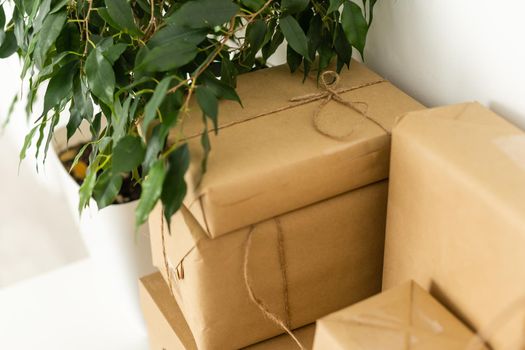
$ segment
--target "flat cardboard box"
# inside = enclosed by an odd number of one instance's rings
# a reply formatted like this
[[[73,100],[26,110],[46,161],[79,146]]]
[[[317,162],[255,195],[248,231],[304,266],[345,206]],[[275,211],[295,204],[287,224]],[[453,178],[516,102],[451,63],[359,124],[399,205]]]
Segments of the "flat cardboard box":
[[[139,281],[141,304],[147,324],[151,350],[192,350],[197,349],[195,341],[178,305],[171,295],[169,289],[159,272],[144,277]],[[247,347],[248,350],[296,350],[297,346],[288,335],[282,335]],[[311,348],[315,329],[315,325],[311,324],[294,331],[294,335],[308,348]]]
[[[393,137],[384,274],[384,288],[389,288],[409,279],[414,279],[470,326],[484,333],[495,349],[519,349],[525,329],[525,133],[496,114],[476,103],[468,103],[407,114],[393,130]]]
[[[324,91],[317,83],[315,73],[303,83],[303,73],[290,74],[288,66],[280,66],[238,76],[237,91],[243,102],[243,107],[233,101],[221,101],[219,111],[220,132],[216,137],[210,130],[211,148],[206,175],[201,176],[202,149],[200,136],[203,130],[201,110],[194,105],[189,116],[184,119],[183,130],[174,129],[169,142],[186,138],[192,155],[191,166],[187,176],[188,188],[185,205],[211,237],[215,237],[387,178],[389,169],[390,137],[377,123],[390,130],[398,116],[424,107],[360,63],[353,61],[349,69],[341,71],[339,88],[358,88],[339,94],[344,100],[354,102],[356,106],[377,122],[372,122],[359,112],[333,101],[325,105],[319,116],[323,130],[335,133],[349,133],[348,137],[339,140],[325,135],[314,128],[313,115],[322,100],[307,103],[291,102],[291,98]],[[289,107],[278,112],[273,111]]]
[[[261,299],[270,310],[283,320],[287,320],[285,290],[288,295],[289,320],[292,328],[304,326],[329,313],[370,296],[380,291],[383,260],[385,222],[386,218],[387,181],[382,181],[312,205],[257,224],[254,228],[248,266],[251,283],[257,298]],[[283,333],[282,329],[266,318],[250,299],[244,282],[243,267],[246,243],[250,228],[242,229],[214,239],[210,239],[188,210],[184,208],[171,219],[171,235],[166,231],[167,223],[161,224],[162,212],[158,206],[150,217],[150,228],[153,262],[168,281],[166,263],[170,272],[170,281],[176,298],[200,349],[222,349],[239,348]],[[278,232],[279,223],[282,231],[282,246],[286,263],[280,264]],[[164,257],[161,227],[165,229],[164,234],[166,261]],[[283,270],[286,275],[286,283],[283,278]],[[177,279],[177,274],[184,276]]]
[[[476,339],[472,332],[426,291],[412,281],[410,281],[318,320],[314,342],[314,350],[338,349],[353,350],[448,350],[477,350],[486,349]]]

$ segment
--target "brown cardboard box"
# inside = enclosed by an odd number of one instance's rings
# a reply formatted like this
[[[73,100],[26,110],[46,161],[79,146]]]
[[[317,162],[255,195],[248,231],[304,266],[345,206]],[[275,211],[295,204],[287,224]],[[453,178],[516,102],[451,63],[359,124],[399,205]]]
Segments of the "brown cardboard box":
[[[192,350],[197,349],[195,341],[178,305],[171,295],[168,287],[162,277],[158,272],[144,277],[140,280],[140,299],[146,322],[150,341],[150,350]],[[250,346],[245,349],[251,350],[294,350],[298,347],[288,335],[282,335]],[[308,348],[312,345],[315,328],[313,324],[301,328],[294,331],[294,335]]]
[[[252,232],[252,242],[249,255],[248,270],[252,286],[257,298],[261,299],[271,311],[284,320],[289,319],[291,328],[297,328],[313,322],[320,317],[374,294],[380,291],[386,211],[387,181],[382,181],[257,224]],[[243,270],[246,242],[251,228],[242,229],[211,240],[189,212],[184,208],[171,219],[172,234],[164,232],[166,260],[163,251],[161,227],[161,212],[158,206],[150,218],[150,231],[154,263],[166,278],[166,262],[170,271],[172,289],[200,349],[229,349],[238,348],[283,333],[282,329],[266,318],[250,299],[243,278]],[[280,256],[279,231],[282,235],[283,264]],[[286,283],[283,277],[283,271],[286,275]]]
[[[518,349],[525,327],[524,317],[525,277],[525,133],[477,103],[468,103],[407,114],[394,129],[393,138],[384,275],[384,288],[389,288],[403,281],[414,279],[476,330],[490,329],[484,331],[496,349]],[[506,309],[510,313],[502,316]]]
[[[422,105],[358,62],[352,62],[350,69],[341,71],[339,87],[350,91],[339,93],[342,99],[356,103],[355,107],[371,117],[373,121],[349,107],[333,101],[325,105],[319,115],[318,124],[327,134],[350,134],[342,140],[327,136],[314,127],[313,114],[322,101],[302,102],[290,102],[291,98],[324,91],[317,84],[315,78],[303,80],[303,73],[291,75],[287,66],[274,67],[239,76],[237,88],[244,107],[233,101],[221,101],[219,113],[220,131],[217,137],[210,132],[212,148],[208,163],[208,169],[197,189],[196,185],[201,179],[201,147],[202,117],[197,106],[183,124],[183,137],[188,139],[192,161],[187,179],[189,191],[185,199],[185,205],[211,237],[216,237],[247,226],[387,178],[390,147],[390,137],[385,130],[390,130],[396,118],[412,110],[423,109]],[[170,142],[181,137],[180,130],[176,129],[172,133]]]
[[[318,320],[314,342],[314,350],[336,349],[355,350],[449,350],[477,350],[484,349],[476,339],[472,332],[429,294],[414,282],[410,281]]]

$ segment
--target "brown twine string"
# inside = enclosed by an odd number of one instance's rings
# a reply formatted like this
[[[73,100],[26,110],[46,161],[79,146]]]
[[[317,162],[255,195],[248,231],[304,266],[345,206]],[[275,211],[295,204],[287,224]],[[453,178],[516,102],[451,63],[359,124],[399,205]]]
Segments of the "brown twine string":
[[[381,128],[389,135],[390,131],[367,114],[367,110],[364,111],[356,107],[361,104],[366,106],[368,110],[368,104],[365,102],[353,102],[342,99],[339,95],[348,92],[376,85],[387,82],[385,79],[379,79],[373,81],[350,87],[336,89],[337,85],[334,86],[333,82],[328,81],[325,83],[321,80],[321,85],[326,91],[308,94],[292,98],[288,101],[293,103],[275,109],[250,116],[243,119],[222,124],[217,128],[220,130],[255,119],[277,113],[294,108],[320,100],[325,99],[329,99],[323,103],[323,106],[332,99],[354,110]],[[339,82],[339,75],[333,71],[326,71],[321,75],[321,79],[329,79],[328,75],[333,75],[337,76],[337,83]],[[195,134],[187,136],[186,139],[189,139],[202,136],[200,132]],[[315,129],[327,136],[334,138],[334,136],[325,134],[323,131],[317,128]]]
[[[166,271],[167,279],[169,290],[171,295],[174,296],[173,288],[172,283],[172,275],[168,261],[165,240],[164,220],[163,211],[164,213],[164,208],[160,211],[161,225],[161,233],[162,251],[163,255],[164,265]]]
[[[488,324],[474,335],[467,344],[466,350],[475,350],[484,349],[484,346],[489,346],[489,342],[491,338],[497,331],[500,328],[509,322],[515,315],[517,311],[524,311],[525,307],[525,295],[511,303],[504,309]],[[519,347],[512,348],[514,349],[525,350],[525,340],[523,337],[525,334],[525,329],[522,333],[522,337]]]
[[[283,288],[283,297],[286,319],[286,324],[290,329],[291,325],[291,316],[289,308],[288,286],[287,271],[286,265],[284,243],[283,232],[280,220],[276,217],[277,218],[273,218],[277,228],[277,234],[279,254],[279,260],[281,269],[281,273]]]
[[[320,113],[326,104],[333,100],[357,112],[373,123],[377,125],[388,134],[391,132],[379,122],[368,115],[368,103],[359,101],[355,102],[345,100],[339,95],[341,94],[350,91],[378,84],[386,81],[383,79],[366,83],[350,88],[337,88],[340,80],[340,77],[338,73],[334,71],[326,71],[321,74],[320,84],[321,82],[321,87],[324,91],[316,93],[312,93],[290,99],[291,102],[311,103],[319,100],[323,100],[314,111],[313,122],[317,131],[326,136],[337,139],[342,139],[350,135],[351,132],[342,136],[330,134],[321,128],[320,123]],[[366,110],[361,110],[357,105],[364,105]]]
[[[252,240],[252,236],[255,230],[255,226],[252,225],[248,233],[245,246],[243,270],[244,283],[251,301],[252,301],[267,318],[282,328],[295,342],[301,350],[307,350],[293,333],[289,325],[287,283],[285,272],[283,272],[283,285],[285,300],[285,306],[288,319],[285,321],[281,320],[278,316],[271,312],[265,304],[255,294],[253,290],[248,271],[248,264]],[[284,263],[284,255],[280,252],[284,252],[282,236],[282,232],[280,228],[280,222],[278,225],[278,241],[281,269],[281,271],[285,271]]]

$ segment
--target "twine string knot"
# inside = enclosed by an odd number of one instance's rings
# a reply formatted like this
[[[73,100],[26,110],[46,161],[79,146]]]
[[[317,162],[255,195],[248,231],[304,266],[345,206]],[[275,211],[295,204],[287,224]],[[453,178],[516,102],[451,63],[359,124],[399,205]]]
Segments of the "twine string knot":
[[[381,128],[389,135],[390,131],[377,121],[368,115],[368,103],[360,101],[351,101],[343,99],[340,94],[384,82],[384,80],[375,81],[363,84],[350,88],[339,88],[340,77],[338,73],[334,71],[329,70],[323,72],[320,77],[319,83],[322,91],[291,98],[289,102],[295,102],[299,104],[304,104],[322,100],[314,111],[313,120],[313,124],[317,131],[326,136],[336,139],[343,139],[350,135],[353,130],[346,132],[334,132],[334,130],[327,130],[322,120],[320,111],[332,100],[349,108],[360,114]],[[364,105],[364,109],[359,107]]]

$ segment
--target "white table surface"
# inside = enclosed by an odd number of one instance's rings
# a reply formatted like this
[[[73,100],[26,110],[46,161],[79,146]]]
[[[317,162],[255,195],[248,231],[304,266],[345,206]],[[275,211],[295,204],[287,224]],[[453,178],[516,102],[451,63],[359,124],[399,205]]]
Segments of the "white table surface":
[[[13,350],[96,350],[101,349],[122,350],[148,350],[147,336],[144,329],[140,329],[130,322],[120,313],[112,302],[115,297],[98,283],[96,269],[90,258],[64,266],[55,270],[0,289],[0,349]]]

